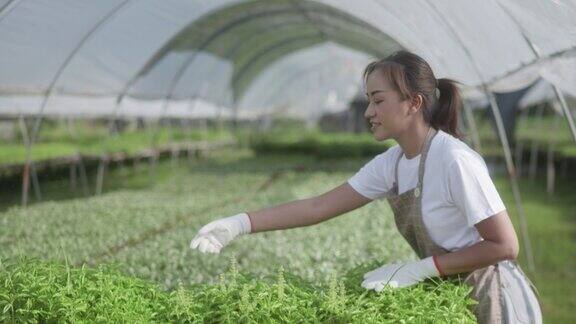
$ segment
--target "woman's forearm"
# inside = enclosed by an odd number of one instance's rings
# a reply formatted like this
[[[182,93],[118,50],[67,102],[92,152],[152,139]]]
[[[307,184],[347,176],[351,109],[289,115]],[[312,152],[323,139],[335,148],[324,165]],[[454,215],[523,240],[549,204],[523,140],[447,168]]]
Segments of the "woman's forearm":
[[[257,211],[247,212],[250,218],[251,222],[252,233],[266,231],[285,229],[305,226],[317,224],[342,214],[360,207],[372,201],[356,192],[347,182],[321,195],[306,199],[298,200]]]
[[[519,249],[519,245],[515,231],[506,210],[504,210],[474,225],[483,239],[483,240],[473,245],[460,250],[435,257],[441,272],[446,275],[472,271],[481,268],[491,265],[503,260],[512,259],[516,259]]]
[[[250,218],[252,228],[251,232],[253,233],[266,231],[286,229],[311,225],[321,222],[321,217],[322,213],[315,198],[308,198],[294,201],[256,211],[251,211],[247,212]]]
[[[466,248],[442,255],[436,257],[441,272],[446,275],[469,272],[481,268],[491,265],[503,260],[511,259],[515,259],[518,253],[506,245],[487,240],[484,240]]]

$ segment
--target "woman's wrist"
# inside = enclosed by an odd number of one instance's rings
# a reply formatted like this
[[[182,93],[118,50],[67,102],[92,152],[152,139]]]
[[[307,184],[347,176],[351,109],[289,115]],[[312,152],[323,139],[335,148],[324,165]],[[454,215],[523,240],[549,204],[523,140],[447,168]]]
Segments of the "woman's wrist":
[[[233,236],[247,234],[251,233],[251,222],[249,217],[248,214],[243,212],[226,218],[225,220],[229,222],[232,227],[230,230],[234,231]]]
[[[439,257],[435,255],[431,257],[433,258],[432,259],[435,267],[438,272],[439,275],[437,276],[441,277],[445,276],[445,275],[442,270],[439,264],[438,258]]]

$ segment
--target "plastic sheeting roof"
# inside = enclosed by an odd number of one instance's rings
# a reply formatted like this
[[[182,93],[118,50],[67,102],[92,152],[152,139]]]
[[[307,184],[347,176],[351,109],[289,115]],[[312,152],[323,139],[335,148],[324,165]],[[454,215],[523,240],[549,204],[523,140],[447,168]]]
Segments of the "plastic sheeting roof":
[[[509,91],[521,88],[541,77],[572,94],[576,93],[575,67],[576,39],[576,0],[440,0],[411,0],[399,1],[365,0],[352,1],[338,0],[262,0],[250,1],[228,0],[192,1],[184,0],[0,0],[0,113],[95,116],[139,116],[210,117],[226,115],[250,116],[268,110],[281,111],[284,106],[327,108],[341,107],[354,93],[347,84],[358,84],[363,66],[370,58],[381,57],[401,48],[415,52],[427,59],[438,76],[454,78],[469,87],[487,84],[494,91]],[[317,89],[321,96],[313,100],[314,92],[299,97],[296,90],[303,82],[291,82],[285,78],[288,71],[307,80],[308,89]],[[282,92],[284,100],[265,99],[267,88],[291,87],[292,91]],[[298,73],[297,65],[318,71],[312,74]],[[259,95],[269,106],[258,104]]]

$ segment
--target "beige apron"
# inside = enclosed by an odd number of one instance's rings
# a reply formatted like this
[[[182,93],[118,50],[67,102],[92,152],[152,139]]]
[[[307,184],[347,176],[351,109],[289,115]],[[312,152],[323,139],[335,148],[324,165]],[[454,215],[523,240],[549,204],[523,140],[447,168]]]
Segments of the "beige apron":
[[[471,310],[475,315],[479,323],[541,322],[540,306],[537,297],[538,293],[535,287],[522,271],[516,262],[507,260],[470,272],[445,277],[451,280],[455,279],[462,280],[473,287],[470,296],[479,303],[472,306]],[[399,154],[395,168],[395,183],[386,196],[393,212],[396,225],[399,231],[420,258],[449,253],[449,251],[439,246],[431,239],[422,219],[422,197],[423,180],[426,159],[431,142],[437,131],[431,127],[428,133],[421,153],[418,176],[418,182],[416,187],[398,195],[398,166],[403,153]]]

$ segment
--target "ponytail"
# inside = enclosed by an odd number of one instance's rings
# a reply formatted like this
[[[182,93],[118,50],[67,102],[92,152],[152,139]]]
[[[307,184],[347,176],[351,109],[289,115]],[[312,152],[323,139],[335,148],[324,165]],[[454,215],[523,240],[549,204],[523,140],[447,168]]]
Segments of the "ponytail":
[[[439,97],[436,106],[432,111],[432,115],[429,121],[431,125],[436,129],[440,129],[447,133],[448,133],[457,138],[461,138],[462,136],[459,129],[459,114],[461,107],[461,102],[460,93],[455,80],[445,78],[437,79],[439,93]]]

